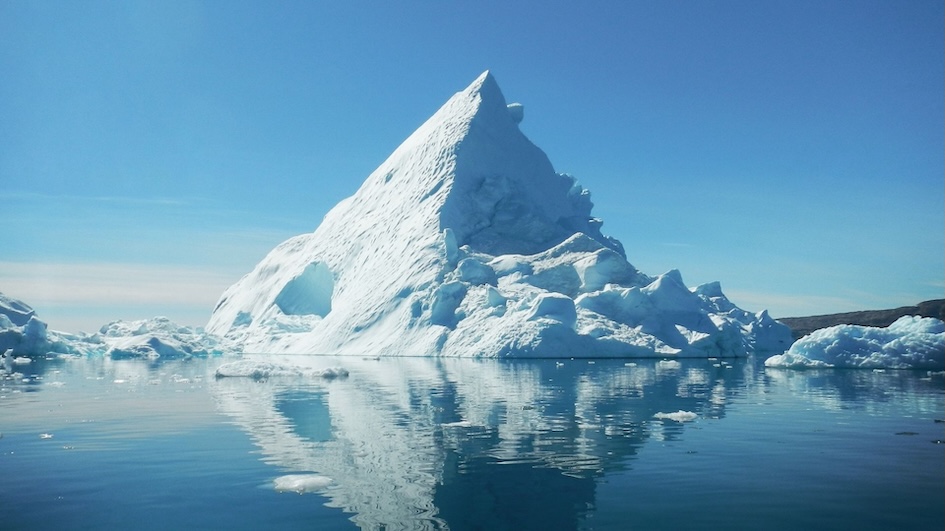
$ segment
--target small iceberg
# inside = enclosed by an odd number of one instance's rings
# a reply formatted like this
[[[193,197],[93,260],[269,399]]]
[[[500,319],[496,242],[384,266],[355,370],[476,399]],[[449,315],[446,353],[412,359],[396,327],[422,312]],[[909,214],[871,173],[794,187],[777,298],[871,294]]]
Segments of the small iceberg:
[[[670,420],[681,423],[684,422],[692,421],[698,418],[698,415],[693,412],[680,410],[676,412],[668,413],[658,412],[652,417],[659,420]]]
[[[300,494],[316,492],[325,488],[332,483],[332,479],[325,476],[314,474],[292,474],[275,478],[273,483],[276,491],[281,492],[294,492]]]
[[[839,325],[818,330],[796,341],[786,353],[769,357],[765,362],[765,367],[772,368],[810,369],[825,368],[902,369],[920,369],[941,370],[945,365],[945,323],[939,319],[913,316],[903,316],[886,328],[851,325]]]
[[[259,380],[274,377],[301,377],[331,379],[345,378],[350,374],[346,369],[339,367],[333,367],[322,369],[316,369],[287,365],[283,365],[271,362],[251,360],[241,360],[222,364],[215,371],[216,378],[235,377],[241,377]]]

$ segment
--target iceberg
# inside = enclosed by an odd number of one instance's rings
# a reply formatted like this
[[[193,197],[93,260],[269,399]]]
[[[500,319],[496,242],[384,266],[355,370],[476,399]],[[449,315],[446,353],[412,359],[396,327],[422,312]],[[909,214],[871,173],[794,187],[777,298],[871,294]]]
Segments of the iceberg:
[[[852,325],[839,325],[818,330],[798,340],[783,354],[772,356],[765,360],[765,366],[771,368],[831,368],[835,367],[873,369],[918,369],[941,370],[945,367],[945,323],[938,319],[926,317],[903,316],[886,328]]]
[[[755,314],[739,309],[724,296],[717,282],[689,289],[676,270],[651,278],[631,265],[620,242],[601,233],[602,221],[592,215],[591,194],[569,175],[557,173],[544,153],[524,136],[517,126],[524,116],[521,104],[508,105],[494,77],[487,71],[451,98],[369,175],[357,192],[334,207],[313,233],[296,236],[275,247],[255,268],[223,293],[205,329],[235,342],[249,353],[306,353],[352,355],[499,357],[672,357],[745,356],[754,351],[784,351],[791,343],[790,330],[763,312]]]
[[[73,334],[51,330],[28,304],[0,293],[0,351],[5,352],[4,356],[21,360],[29,358],[62,355],[102,355],[117,359],[178,359],[230,353],[233,347],[227,340],[213,336],[200,329],[179,325],[165,317],[131,321],[118,320],[105,325],[95,334]]]
[[[209,355],[222,353],[215,339],[200,331],[186,326],[182,326],[165,317],[158,316],[150,319],[130,321],[114,321],[103,326],[98,333],[88,338],[89,342],[100,342],[104,350],[104,354],[114,359],[180,359],[194,357],[205,357]]]
[[[0,292],[0,352],[4,352],[5,359],[23,359],[38,356],[44,356],[49,353],[57,353],[70,354],[77,353],[77,349],[72,345],[73,335],[48,330],[47,324],[37,316],[35,310],[24,302],[7,296]]]

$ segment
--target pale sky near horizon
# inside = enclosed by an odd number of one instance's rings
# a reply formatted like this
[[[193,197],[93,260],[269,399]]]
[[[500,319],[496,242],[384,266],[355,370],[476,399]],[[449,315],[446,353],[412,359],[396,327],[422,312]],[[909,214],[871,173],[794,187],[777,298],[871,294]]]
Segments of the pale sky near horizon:
[[[557,171],[573,174],[590,191],[605,233],[622,241],[631,264],[652,275],[679,268],[688,286],[718,280],[731,300],[751,312],[767,308],[777,317],[896,307],[945,296],[945,224],[943,2],[858,1],[467,2],[13,1],[0,1],[0,200],[7,221],[0,235],[0,292],[30,304],[53,329],[94,331],[111,320],[166,316],[182,324],[203,325],[221,293],[287,237],[313,230],[331,207],[353,193],[375,167],[455,92],[489,68],[508,99],[525,104],[524,133],[547,154]]]

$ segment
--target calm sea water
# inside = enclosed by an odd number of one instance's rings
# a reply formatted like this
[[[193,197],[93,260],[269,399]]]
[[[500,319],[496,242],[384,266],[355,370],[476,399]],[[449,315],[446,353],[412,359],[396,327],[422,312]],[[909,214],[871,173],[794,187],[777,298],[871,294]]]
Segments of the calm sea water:
[[[806,371],[765,370],[752,360],[639,361],[482,361],[403,358],[382,360],[281,357],[282,361],[319,367],[342,366],[351,371],[347,379],[214,379],[220,359],[158,362],[99,359],[38,361],[18,368],[25,378],[0,380],[0,529],[482,529],[486,530],[555,529],[945,529],[945,394],[942,376],[923,372]],[[276,491],[276,479],[291,474],[318,475],[303,494]]]

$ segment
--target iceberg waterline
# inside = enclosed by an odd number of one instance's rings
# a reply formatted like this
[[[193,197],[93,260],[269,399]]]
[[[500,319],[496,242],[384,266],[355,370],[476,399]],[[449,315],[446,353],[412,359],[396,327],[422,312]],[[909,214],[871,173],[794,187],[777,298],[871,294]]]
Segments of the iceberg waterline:
[[[439,356],[530,357],[743,356],[757,350],[782,352],[791,344],[790,330],[763,312],[755,314],[739,309],[726,298],[716,282],[689,290],[676,270],[653,278],[637,270],[627,259],[621,243],[601,233],[601,221],[593,216],[590,194],[570,176],[556,173],[546,155],[518,130],[524,111],[518,103],[508,106],[494,78],[486,71],[464,90],[453,96],[366,179],[358,191],[331,210],[313,233],[297,236],[278,246],[251,271],[222,295],[207,326],[208,332],[230,339],[249,352]]]

